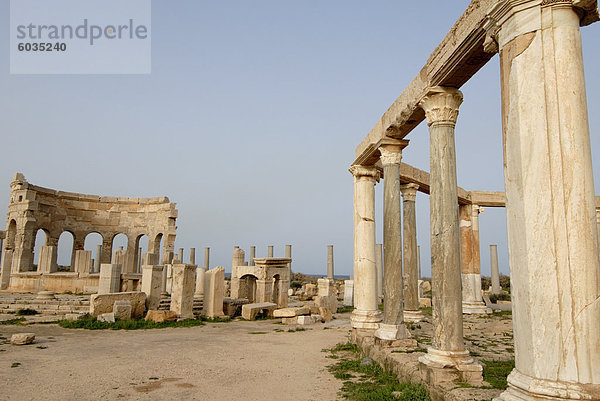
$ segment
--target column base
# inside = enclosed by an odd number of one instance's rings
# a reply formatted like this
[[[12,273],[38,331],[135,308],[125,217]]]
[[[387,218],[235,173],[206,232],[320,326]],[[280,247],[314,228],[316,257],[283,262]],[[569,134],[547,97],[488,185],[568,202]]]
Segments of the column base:
[[[459,381],[468,383],[472,385],[479,386],[483,383],[483,379],[482,375],[483,369],[481,365],[469,356],[468,350],[458,352],[437,350],[430,347],[426,355],[419,357],[421,376],[425,381],[434,385],[442,383]]]
[[[381,323],[378,328],[375,332],[375,337],[381,340],[393,341],[398,340],[410,338],[410,334],[404,324],[397,325],[391,324],[385,324]]]
[[[600,393],[600,385],[571,383],[547,380],[532,377],[519,372],[517,369],[514,369],[507,378],[508,386],[506,390],[493,400],[496,401],[527,401],[550,400],[597,400]]]
[[[362,310],[354,309],[351,316],[351,327],[353,328],[360,329],[375,330],[379,328],[379,325],[382,320],[382,313],[378,310]]]
[[[471,302],[463,301],[462,304],[462,310],[463,314],[490,314],[493,312],[491,308],[489,308],[482,302]]]
[[[404,322],[418,322],[423,321],[425,318],[421,310],[405,310],[403,311],[404,317]]]

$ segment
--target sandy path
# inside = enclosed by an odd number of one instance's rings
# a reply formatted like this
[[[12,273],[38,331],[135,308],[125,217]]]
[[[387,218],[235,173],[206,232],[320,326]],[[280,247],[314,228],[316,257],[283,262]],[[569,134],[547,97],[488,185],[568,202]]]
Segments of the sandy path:
[[[110,331],[67,330],[54,325],[0,326],[0,335],[7,337],[16,332],[35,332],[37,337],[36,344],[27,346],[2,345],[0,355],[0,400],[170,400],[335,400],[341,383],[324,369],[331,362],[321,350],[347,340],[349,325],[348,320],[336,319],[326,331],[322,325],[303,332],[287,332],[287,327],[268,321],[220,323],[191,328],[174,328],[158,330]],[[11,368],[13,362],[21,363],[19,367]],[[267,332],[267,334],[248,334],[251,332]],[[283,328],[286,332],[274,332]]]

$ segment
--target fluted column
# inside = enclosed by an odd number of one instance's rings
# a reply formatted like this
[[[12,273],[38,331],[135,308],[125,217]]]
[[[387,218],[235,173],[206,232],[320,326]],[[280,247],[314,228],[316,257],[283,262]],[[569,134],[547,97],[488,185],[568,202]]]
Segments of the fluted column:
[[[433,332],[432,345],[425,356],[418,358],[424,365],[433,368],[453,367],[462,372],[471,370],[481,372],[481,365],[474,363],[464,346],[463,337],[461,275],[459,248],[459,227],[457,197],[458,197],[454,132],[459,107],[462,102],[462,92],[453,88],[433,87],[420,103],[425,112],[430,132],[430,203],[432,298],[433,311],[432,316]],[[472,382],[477,381],[474,374],[462,379]],[[481,382],[481,373],[478,374]]]
[[[382,318],[381,313],[378,308],[376,285],[375,252],[375,194],[374,187],[379,178],[379,173],[375,167],[355,165],[349,168],[354,177],[354,254],[355,308],[352,313],[351,322],[353,328],[360,329],[377,329]]]
[[[461,259],[462,281],[462,292],[463,298],[462,305],[463,313],[468,314],[482,314],[491,313],[491,309],[487,308],[483,301],[481,292],[480,255],[479,228],[479,213],[483,210],[478,205],[467,204],[459,206],[460,224],[460,239]]]
[[[376,337],[385,340],[393,340],[405,338],[409,335],[404,324],[403,303],[402,251],[402,232],[400,182],[400,168],[402,156],[402,149],[408,145],[408,141],[394,141],[396,143],[380,145],[380,159],[384,172],[384,193],[383,220],[384,255],[383,260],[385,268],[385,273],[383,278],[384,308],[383,322],[375,333]]]
[[[419,308],[419,296],[418,287],[419,273],[417,244],[416,227],[416,196],[418,188],[417,184],[410,183],[400,186],[403,202],[403,248],[404,286],[405,290],[404,297],[404,321],[416,322],[421,321],[424,317]]]
[[[572,3],[597,7],[596,2],[549,0],[509,2],[489,14],[498,27],[496,37],[500,51],[506,204],[516,367],[508,377],[508,389],[498,398],[502,400],[545,400],[598,399],[600,391],[600,269],[595,212],[595,199],[581,39],[579,25],[583,10],[574,8]]]

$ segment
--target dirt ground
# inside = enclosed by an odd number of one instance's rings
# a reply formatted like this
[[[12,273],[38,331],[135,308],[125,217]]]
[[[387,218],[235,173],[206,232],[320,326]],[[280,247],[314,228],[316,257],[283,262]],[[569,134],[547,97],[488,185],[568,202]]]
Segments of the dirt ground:
[[[331,362],[321,350],[347,341],[349,328],[348,314],[329,323],[326,330],[322,324],[305,331],[289,332],[287,327],[270,320],[249,322],[211,323],[198,327],[127,331],[99,331],[64,329],[56,325],[0,326],[0,336],[10,339],[11,334],[19,332],[32,332],[36,334],[36,344],[22,346],[0,344],[0,400],[165,400],[170,399],[195,400],[335,400],[341,384],[325,368]]]

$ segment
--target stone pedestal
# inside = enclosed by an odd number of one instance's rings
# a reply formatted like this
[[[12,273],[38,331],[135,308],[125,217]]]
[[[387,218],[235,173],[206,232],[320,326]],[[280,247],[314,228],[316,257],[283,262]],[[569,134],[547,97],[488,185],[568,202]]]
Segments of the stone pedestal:
[[[403,201],[403,256],[404,278],[404,322],[418,322],[424,319],[424,315],[419,308],[419,290],[418,283],[419,277],[418,254],[416,230],[416,196],[419,185],[413,184],[406,184],[401,186],[401,190]]]
[[[328,245],[327,266],[327,278],[332,279],[334,278],[334,260],[333,249],[333,245]]]
[[[202,312],[203,316],[211,318],[224,316],[223,309],[224,287],[224,268],[220,266],[207,271],[205,275],[204,303]]]
[[[400,169],[402,154],[402,149],[408,145],[408,141],[390,141],[380,146],[380,159],[384,172],[384,182],[383,229],[385,273],[383,278],[384,296],[384,314],[382,323],[375,333],[375,337],[384,340],[396,340],[405,338],[409,336],[404,324],[403,305],[403,282],[402,267],[403,253],[401,208]]]
[[[195,271],[197,267],[196,265],[184,264],[173,265],[173,286],[171,298],[170,310],[178,314],[181,319],[193,318],[193,297],[195,286]]]
[[[355,308],[352,314],[351,321],[352,328],[374,330],[378,328],[382,315],[378,309],[377,294],[377,280],[375,262],[375,198],[374,185],[379,178],[379,174],[376,168],[355,165],[349,168],[354,177],[354,274]]]
[[[489,15],[499,28],[497,36],[500,55],[505,166],[506,206],[516,367],[508,378],[508,387],[498,400],[553,400],[598,399],[600,395],[600,262],[598,251],[594,186],[583,65],[579,10],[574,9],[571,1],[529,1],[517,6],[508,1],[507,7],[498,7]]]
[[[57,246],[41,246],[39,249],[38,272],[43,273],[53,273],[58,271],[57,258]]]
[[[93,261],[91,257],[91,251],[80,250],[75,251],[74,264],[74,271],[81,275],[86,275],[90,273],[92,269],[93,265]]]
[[[160,299],[162,279],[163,266],[157,265],[142,265],[142,280],[141,291],[146,294],[146,308],[149,310],[157,310],[159,305]]]
[[[354,304],[353,300],[354,298],[354,281],[352,280],[345,280],[344,283],[344,296],[343,305],[346,306],[353,306]]]
[[[121,274],[122,266],[119,264],[101,264],[98,289],[98,294],[102,294],[115,293],[120,292],[121,282]]]
[[[458,196],[454,131],[459,107],[462,102],[462,93],[455,88],[435,87],[423,99],[420,105],[424,109],[430,132],[430,194],[432,281],[433,332],[432,345],[425,356],[419,357],[423,370],[432,374],[439,368],[457,372],[463,371],[466,364],[479,373],[476,377],[463,378],[471,384],[480,384],[482,367],[468,357],[463,340],[461,274],[459,239],[459,225],[457,201]]]

